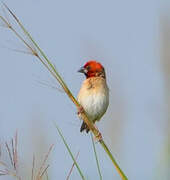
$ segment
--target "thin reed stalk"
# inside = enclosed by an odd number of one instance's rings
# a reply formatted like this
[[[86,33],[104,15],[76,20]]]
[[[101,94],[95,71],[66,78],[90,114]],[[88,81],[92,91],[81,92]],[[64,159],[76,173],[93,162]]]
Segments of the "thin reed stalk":
[[[82,179],[83,180],[85,180],[85,178],[78,164],[77,163],[76,158],[74,158],[74,157],[70,149],[70,148],[67,143],[59,128],[55,122],[55,126],[60,136],[63,141],[63,142],[66,147],[66,148],[68,151],[74,163],[77,168],[78,171]]]
[[[96,160],[97,168],[99,175],[100,180],[102,180],[102,176],[101,172],[98,158],[95,145],[94,143],[94,139],[93,138],[92,133],[90,133],[93,147],[95,158]]]

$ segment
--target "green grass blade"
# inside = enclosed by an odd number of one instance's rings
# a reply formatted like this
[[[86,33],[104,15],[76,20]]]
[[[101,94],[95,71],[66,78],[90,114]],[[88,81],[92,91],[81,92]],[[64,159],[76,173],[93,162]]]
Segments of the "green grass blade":
[[[95,145],[94,143],[94,139],[93,138],[92,133],[90,133],[93,147],[95,157],[98,171],[100,179],[101,180],[102,180],[102,177],[100,167],[98,158]]]
[[[126,176],[116,161],[111,152],[103,140],[101,141],[100,142],[100,143],[103,148],[106,152],[114,165],[117,171],[122,179],[123,180],[128,180],[127,176]]]
[[[74,157],[66,141],[59,128],[55,122],[55,126],[63,142],[66,147],[66,148],[68,151],[72,159],[75,164],[75,166],[76,166],[79,173],[82,179],[85,180],[85,178],[81,170]]]

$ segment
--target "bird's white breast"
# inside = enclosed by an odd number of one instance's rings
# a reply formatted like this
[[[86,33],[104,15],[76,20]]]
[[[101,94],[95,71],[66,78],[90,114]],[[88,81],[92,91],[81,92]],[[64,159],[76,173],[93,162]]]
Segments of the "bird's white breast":
[[[96,121],[100,120],[100,119],[106,111],[109,103],[109,92],[105,79],[101,78],[97,79],[97,81],[87,82],[86,82],[88,79],[83,83],[79,93],[78,96],[78,100],[79,102],[82,106],[91,120],[95,122]]]

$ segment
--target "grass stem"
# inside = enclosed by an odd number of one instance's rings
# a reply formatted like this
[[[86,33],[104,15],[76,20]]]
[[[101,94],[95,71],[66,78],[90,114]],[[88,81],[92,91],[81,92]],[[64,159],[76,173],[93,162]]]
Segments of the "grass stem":
[[[94,140],[92,134],[93,133],[90,133],[93,147],[94,152],[97,166],[98,171],[100,179],[101,180],[102,180],[101,170],[100,169],[99,162],[97,154],[96,149],[94,142]]]

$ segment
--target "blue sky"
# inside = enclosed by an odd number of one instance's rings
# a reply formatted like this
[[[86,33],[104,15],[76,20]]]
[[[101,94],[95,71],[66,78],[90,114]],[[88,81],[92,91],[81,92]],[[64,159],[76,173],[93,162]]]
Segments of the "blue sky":
[[[4,1],[16,14],[56,67],[76,97],[84,77],[76,72],[88,59],[96,59],[104,65],[110,90],[110,105],[106,114],[97,125],[103,134],[105,140],[124,171],[131,180],[141,179],[150,180],[155,178],[159,164],[164,140],[166,136],[166,130],[168,118],[168,103],[166,91],[168,73],[164,72],[166,53],[163,48],[166,43],[166,23],[163,24],[165,18],[169,23],[169,2],[159,0],[127,1],[75,1],[57,1],[30,0],[26,1],[9,1]],[[44,81],[57,85],[55,81],[43,66],[33,56],[15,52],[3,47],[27,50],[8,29],[1,28],[1,45],[0,78],[1,85],[0,96],[0,117],[1,121],[0,132],[1,141],[5,141],[12,137],[17,129],[19,134],[19,144],[21,163],[21,169],[23,173],[30,173],[27,169],[31,168],[32,154],[36,155],[39,163],[49,146],[54,143],[55,147],[50,157],[50,166],[49,173],[52,179],[65,179],[68,172],[72,165],[72,161],[56,131],[53,121],[58,124],[75,154],[80,151],[78,161],[88,179],[94,179],[98,176],[90,137],[84,133],[79,132],[81,123],[76,114],[76,110],[74,106],[65,94],[42,85],[36,81]],[[108,158],[101,147],[96,144],[104,179],[120,179]],[[80,179],[76,168],[72,175],[71,179]]]

